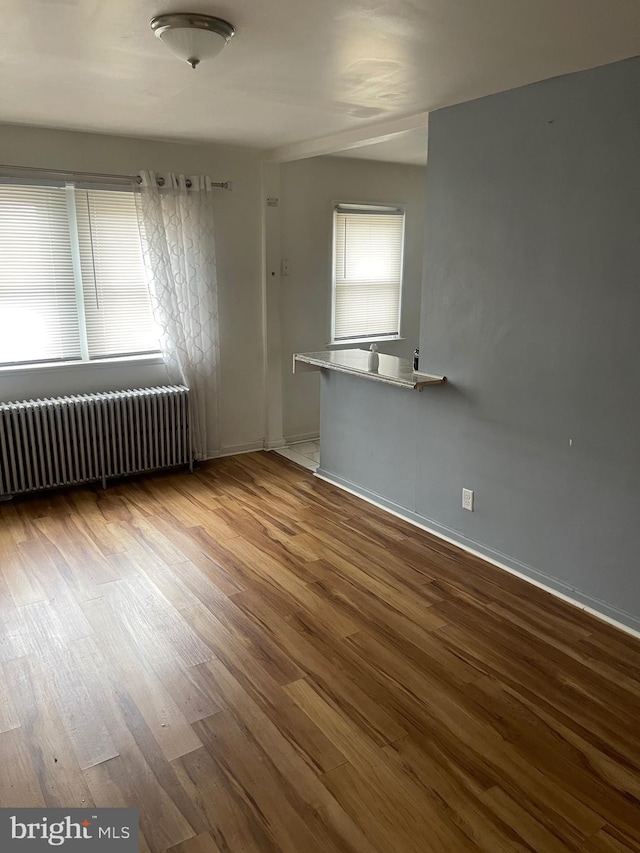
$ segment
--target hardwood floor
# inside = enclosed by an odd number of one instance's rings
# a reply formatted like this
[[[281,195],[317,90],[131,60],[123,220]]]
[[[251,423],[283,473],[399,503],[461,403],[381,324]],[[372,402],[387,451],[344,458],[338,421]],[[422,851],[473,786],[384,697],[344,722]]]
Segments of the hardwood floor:
[[[505,852],[637,853],[640,849],[640,642],[535,588],[312,477],[275,454],[256,454],[213,461],[194,475],[176,473],[128,481],[103,491],[82,488],[0,505],[0,806],[137,806],[145,851],[181,853],[410,853]]]

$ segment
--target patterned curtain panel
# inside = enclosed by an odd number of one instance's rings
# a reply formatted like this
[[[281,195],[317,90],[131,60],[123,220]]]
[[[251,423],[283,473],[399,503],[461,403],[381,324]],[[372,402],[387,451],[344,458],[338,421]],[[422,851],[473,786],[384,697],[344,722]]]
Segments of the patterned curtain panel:
[[[193,450],[196,459],[204,459],[216,454],[219,448],[218,435],[218,405],[219,331],[212,185],[209,177],[165,174],[144,171],[140,173],[141,190],[137,197],[137,210],[146,268],[154,315],[159,331],[163,355],[172,381],[185,383],[190,389]]]

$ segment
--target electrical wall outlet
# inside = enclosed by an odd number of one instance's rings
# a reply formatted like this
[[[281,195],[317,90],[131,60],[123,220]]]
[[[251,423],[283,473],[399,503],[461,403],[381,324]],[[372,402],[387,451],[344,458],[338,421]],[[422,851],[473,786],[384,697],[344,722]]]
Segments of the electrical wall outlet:
[[[474,493],[471,489],[462,488],[462,508],[469,511],[474,511]]]

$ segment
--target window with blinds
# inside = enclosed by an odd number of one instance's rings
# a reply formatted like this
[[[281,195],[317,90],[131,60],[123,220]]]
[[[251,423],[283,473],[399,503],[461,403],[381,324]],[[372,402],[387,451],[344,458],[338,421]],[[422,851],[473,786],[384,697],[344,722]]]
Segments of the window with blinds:
[[[153,352],[158,350],[158,334],[153,322],[149,293],[147,286],[134,196],[132,192],[75,189],[75,199],[88,353],[91,359]]]
[[[404,230],[404,210],[394,207],[341,204],[334,209],[334,261],[332,325],[332,342],[399,336],[403,264]]]
[[[28,184],[0,183],[0,364],[81,361],[158,352],[159,336],[154,325],[145,273],[133,191],[84,189],[68,184],[64,186],[36,186]]]

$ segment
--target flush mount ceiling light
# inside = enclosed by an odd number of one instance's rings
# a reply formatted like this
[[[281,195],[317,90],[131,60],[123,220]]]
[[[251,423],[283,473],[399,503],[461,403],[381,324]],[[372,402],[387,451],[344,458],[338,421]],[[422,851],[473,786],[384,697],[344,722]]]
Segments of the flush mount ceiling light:
[[[235,34],[235,26],[219,18],[195,13],[176,13],[157,16],[151,20],[150,25],[157,37],[161,39],[174,54],[191,65],[195,69],[202,59],[212,59],[220,53],[226,44]]]

